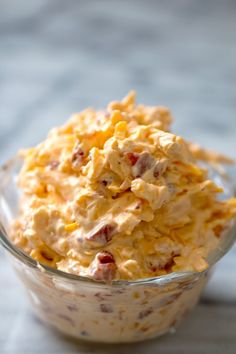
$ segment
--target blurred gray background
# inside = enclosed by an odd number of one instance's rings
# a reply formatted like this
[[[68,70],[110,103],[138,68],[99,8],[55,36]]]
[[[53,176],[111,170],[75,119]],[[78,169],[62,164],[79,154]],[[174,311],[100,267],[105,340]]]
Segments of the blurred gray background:
[[[43,139],[51,127],[63,123],[71,113],[89,106],[102,107],[112,100],[121,98],[131,89],[137,89],[138,100],[144,103],[166,105],[171,108],[175,119],[174,129],[178,134],[236,158],[236,0],[171,0],[166,1],[144,0],[96,0],[81,1],[77,0],[41,0],[37,1],[23,0],[0,0],[0,162],[4,161],[14,155],[19,148],[33,145]],[[206,291],[205,296],[196,310],[174,335],[137,345],[109,346],[95,346],[72,342],[45,329],[31,314],[24,297],[24,293],[12,272],[4,255],[0,252],[0,352],[4,354],[67,353],[143,353],[198,354],[196,353],[236,354],[236,253],[234,249],[220,264]],[[236,171],[234,167],[231,171],[236,178]]]

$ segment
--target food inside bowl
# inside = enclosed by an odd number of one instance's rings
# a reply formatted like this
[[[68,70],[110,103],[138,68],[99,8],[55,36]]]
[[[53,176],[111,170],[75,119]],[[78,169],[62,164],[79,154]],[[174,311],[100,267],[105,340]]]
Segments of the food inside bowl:
[[[37,146],[21,152],[24,161],[19,178],[19,186],[23,193],[20,206],[20,214],[13,226],[12,239],[15,245],[26,252],[29,256],[41,263],[65,272],[109,283],[115,280],[134,280],[162,276],[173,272],[192,271],[201,272],[208,268],[207,258],[210,252],[216,248],[223,233],[236,213],[236,199],[221,200],[219,196],[224,190],[209,178],[207,169],[200,167],[199,160],[206,160],[213,163],[232,162],[228,158],[202,149],[195,144],[190,143],[170,131],[172,119],[170,111],[164,107],[152,107],[135,104],[135,93],[132,92],[120,102],[111,102],[106,109],[99,111],[88,109],[72,116],[65,125],[51,130],[45,140]]]

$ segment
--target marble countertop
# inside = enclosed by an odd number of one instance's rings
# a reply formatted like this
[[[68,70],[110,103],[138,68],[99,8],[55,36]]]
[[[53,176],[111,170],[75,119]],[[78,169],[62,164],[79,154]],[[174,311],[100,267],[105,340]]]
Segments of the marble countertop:
[[[38,142],[45,136],[49,128],[62,123],[71,112],[78,111],[88,106],[102,107],[111,99],[119,99],[131,89],[136,88],[140,102],[170,106],[176,119],[174,127],[177,132],[187,138],[235,157],[236,153],[236,47],[235,39],[236,27],[236,2],[232,0],[181,0],[177,1],[133,0],[68,1],[52,0],[30,1],[2,0],[0,15],[0,163],[12,157],[19,148],[29,146]],[[220,263],[204,294],[201,303],[174,335],[167,335],[159,339],[132,345],[99,345],[74,342],[56,334],[41,325],[30,312],[23,289],[13,273],[4,252],[0,251],[0,354],[121,353],[201,354],[236,354],[236,249],[234,248]],[[232,174],[236,180],[236,169],[232,167]]]

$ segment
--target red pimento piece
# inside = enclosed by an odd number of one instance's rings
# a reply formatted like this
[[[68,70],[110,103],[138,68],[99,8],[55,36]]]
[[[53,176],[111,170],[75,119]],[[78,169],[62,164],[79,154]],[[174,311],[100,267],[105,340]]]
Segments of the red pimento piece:
[[[77,143],[73,150],[72,155],[71,161],[73,168],[77,168],[82,162],[85,154],[84,153],[84,152],[80,146],[80,143]]]
[[[96,256],[90,267],[90,276],[96,280],[106,281],[108,282],[115,278],[116,271],[117,267],[113,256],[110,252],[106,251],[100,251]]]
[[[86,239],[89,241],[93,241],[98,243],[101,244],[105,244],[109,242],[114,234],[116,228],[114,224],[106,224],[98,228],[95,228],[95,231],[94,229],[86,235]]]
[[[156,178],[160,177],[161,173],[157,165],[154,169],[153,174],[155,178]]]
[[[104,252],[100,252],[97,256],[97,258],[101,264],[114,263],[114,259],[113,255],[109,252],[107,251],[102,251]]]
[[[109,304],[102,304],[104,303],[100,304],[100,308],[101,312],[106,313],[112,313],[113,311],[113,309],[111,305]]]
[[[132,166],[134,166],[139,158],[139,154],[130,152],[126,154],[126,155],[130,162]]]
[[[142,152],[144,153],[140,154],[138,159],[133,168],[133,174],[135,178],[140,177],[147,171],[151,168],[154,162],[154,158],[148,153],[146,152]]]
[[[160,159],[156,161],[153,171],[153,174],[155,178],[158,178],[166,171],[167,165],[166,161],[164,159]]]
[[[138,319],[142,319],[148,316],[153,313],[153,309],[152,308],[148,308],[148,309],[141,311],[138,316]]]
[[[130,162],[133,167],[132,170],[134,177],[141,177],[142,175],[143,174],[153,166],[155,160],[154,159],[148,152],[143,152],[139,154],[130,152],[126,154],[126,155]]]

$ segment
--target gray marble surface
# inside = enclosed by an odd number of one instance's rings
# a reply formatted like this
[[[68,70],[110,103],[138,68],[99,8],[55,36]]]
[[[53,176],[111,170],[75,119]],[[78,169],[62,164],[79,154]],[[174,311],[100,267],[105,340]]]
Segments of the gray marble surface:
[[[232,0],[180,0],[158,1],[153,0],[85,1],[42,0],[38,1],[22,0],[0,0],[0,162],[4,161],[15,154],[20,147],[32,145],[43,139],[49,128],[63,122],[70,113],[88,106],[102,107],[110,100],[120,98],[133,88],[137,90],[139,100],[148,104],[160,104],[170,106],[176,119],[174,126],[175,131],[210,148],[215,148],[235,158],[236,154],[236,46],[235,38],[236,28],[236,2]],[[234,248],[219,265],[199,306],[175,334],[141,344],[108,346],[100,345],[87,345],[69,340],[45,328],[31,315],[23,290],[12,271],[5,255],[0,251],[0,354],[83,353],[127,353],[198,354],[203,353],[236,354],[236,252]],[[232,167],[232,173],[236,178],[236,170]]]

